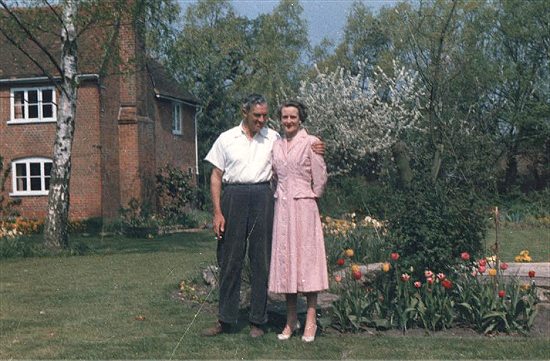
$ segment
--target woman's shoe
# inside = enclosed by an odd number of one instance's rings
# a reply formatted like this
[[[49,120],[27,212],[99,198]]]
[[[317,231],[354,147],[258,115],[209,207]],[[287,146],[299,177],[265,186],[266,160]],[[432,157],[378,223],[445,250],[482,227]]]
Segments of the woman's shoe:
[[[291,328],[291,326],[287,324],[285,326],[282,332],[283,333],[278,334],[277,337],[280,340],[288,340],[293,334],[296,330],[300,328],[300,322],[297,320],[295,323],[294,328]]]
[[[317,328],[317,325],[313,325],[311,326],[307,326],[304,330],[304,334],[301,339],[302,339],[303,342],[308,342],[306,343],[312,342],[315,340],[315,336]],[[309,334],[312,330],[312,335],[310,336],[306,336],[305,333],[308,332]]]

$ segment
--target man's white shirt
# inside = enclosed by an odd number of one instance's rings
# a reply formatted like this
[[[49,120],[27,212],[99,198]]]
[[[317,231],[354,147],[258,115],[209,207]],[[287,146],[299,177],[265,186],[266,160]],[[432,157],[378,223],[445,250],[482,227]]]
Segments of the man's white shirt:
[[[273,144],[281,136],[271,128],[263,127],[250,141],[244,132],[242,121],[241,124],[222,133],[217,139],[208,153],[205,159],[223,172],[222,183],[241,183],[246,184],[270,181],[272,176],[272,165],[271,160]]]

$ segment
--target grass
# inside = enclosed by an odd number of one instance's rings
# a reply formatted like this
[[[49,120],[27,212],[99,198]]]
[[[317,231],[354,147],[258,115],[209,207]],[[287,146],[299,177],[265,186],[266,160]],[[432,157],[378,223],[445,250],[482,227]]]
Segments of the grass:
[[[216,245],[209,232],[176,234],[148,239],[131,239],[120,237],[74,237],[72,242],[87,242],[87,255],[7,259],[0,262],[0,359],[292,359],[548,359],[550,348],[547,338],[527,337],[483,337],[413,336],[399,337],[325,333],[312,344],[303,344],[297,337],[283,343],[276,340],[274,327],[263,339],[253,340],[249,338],[245,320],[236,333],[213,338],[199,337],[200,330],[213,324],[216,317],[213,305],[200,309],[200,304],[184,304],[172,298],[180,279],[196,278],[203,267],[214,261]]]
[[[550,227],[542,225],[538,226],[527,226],[519,224],[507,224],[499,228],[498,238],[499,236],[499,252],[502,260],[509,262],[514,262],[514,258],[523,250],[528,250],[533,262],[550,262]],[[488,249],[495,244],[495,227],[489,229],[486,241],[486,248]],[[487,254],[492,254],[489,250]]]

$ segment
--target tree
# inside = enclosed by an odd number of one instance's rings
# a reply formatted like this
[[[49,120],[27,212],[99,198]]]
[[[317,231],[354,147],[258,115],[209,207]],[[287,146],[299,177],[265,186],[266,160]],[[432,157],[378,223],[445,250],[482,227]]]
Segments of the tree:
[[[248,55],[248,66],[251,71],[250,76],[246,78],[247,88],[251,91],[265,94],[272,104],[279,103],[283,98],[295,95],[306,70],[303,61],[309,50],[309,44],[307,36],[307,24],[301,17],[303,10],[299,2],[290,0],[281,0],[277,7],[269,14],[260,15],[252,24],[251,40],[252,46],[251,51]]]
[[[250,24],[247,19],[237,16],[228,1],[202,0],[188,7],[183,20],[183,26],[177,35],[174,43],[169,52],[169,65],[177,79],[196,96],[201,99],[202,110],[198,117],[199,128],[198,136],[201,141],[199,145],[199,156],[203,158],[211,145],[222,130],[232,126],[239,117],[239,110],[237,105],[239,100],[237,96],[245,86],[244,81],[249,71],[246,65],[245,59],[250,50],[249,36]]]
[[[241,117],[239,105],[242,98],[249,93],[254,92],[265,94],[273,105],[284,95],[296,94],[304,68],[300,65],[303,54],[308,51],[307,33],[305,23],[300,17],[302,9],[297,1],[282,0],[271,14],[264,14],[253,20],[238,16],[228,0],[200,0],[187,8],[182,27],[170,52],[170,66],[177,78],[201,100],[202,110],[198,117],[200,142],[199,147],[199,157],[204,157],[218,135],[223,131],[237,124]]]
[[[498,71],[492,95],[501,105],[497,120],[500,141],[504,145],[503,156],[506,161],[506,171],[500,183],[501,192],[511,191],[519,182],[518,165],[519,161],[528,164],[530,171],[523,183],[524,189],[543,188],[548,186],[550,154],[550,99],[549,95],[550,61],[550,27],[548,21],[550,14],[550,7],[544,1],[534,1],[528,2],[513,0],[503,0],[494,5],[492,16],[495,20],[493,24],[493,41],[489,49],[492,61],[498,64]]]
[[[357,63],[358,74],[354,75],[351,71],[340,68],[333,72],[326,74],[319,71],[315,79],[302,81],[299,98],[307,105],[309,114],[307,126],[313,133],[322,137],[327,147],[326,159],[330,172],[334,174],[351,172],[367,154],[373,154],[391,149],[406,130],[413,129],[417,126],[420,114],[417,100],[422,94],[422,90],[416,86],[416,77],[414,73],[395,66],[394,75],[390,77],[378,68],[373,77],[367,77],[367,63]]]
[[[138,0],[134,1],[122,0],[107,2],[96,0],[83,1],[71,0],[62,0],[58,2],[43,0],[24,2],[0,0],[3,10],[0,15],[0,31],[4,38],[32,61],[55,86],[60,94],[57,115],[57,119],[48,202],[47,218],[45,224],[44,239],[46,246],[55,249],[68,248],[68,221],[70,201],[70,190],[71,160],[79,81],[79,41],[86,36],[92,36],[97,42],[90,45],[98,48],[86,50],[94,50],[103,55],[99,60],[99,73],[103,74],[108,68],[116,65],[117,56],[114,45],[122,21],[133,21],[138,18],[147,20],[152,18],[146,9],[153,9],[160,4],[151,0]],[[45,29],[60,29],[57,34]],[[133,5],[128,9],[129,4]]]

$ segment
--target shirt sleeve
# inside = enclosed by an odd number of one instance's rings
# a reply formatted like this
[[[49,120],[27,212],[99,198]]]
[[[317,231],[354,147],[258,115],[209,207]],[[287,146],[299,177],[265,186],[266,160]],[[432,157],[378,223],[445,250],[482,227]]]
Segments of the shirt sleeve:
[[[312,184],[312,189],[316,197],[320,198],[324,192],[328,177],[327,174],[326,165],[324,161],[324,157],[315,153],[311,148],[311,144],[312,144],[319,140],[315,137],[311,137],[311,141],[309,146],[309,150],[311,158]]]
[[[225,153],[223,147],[221,136],[217,138],[212,147],[204,159],[219,169],[223,171],[225,170]]]

